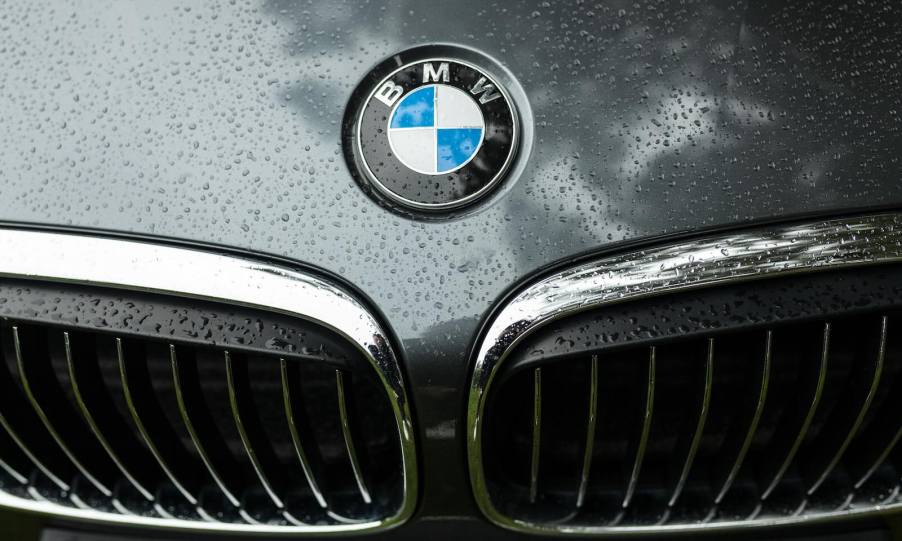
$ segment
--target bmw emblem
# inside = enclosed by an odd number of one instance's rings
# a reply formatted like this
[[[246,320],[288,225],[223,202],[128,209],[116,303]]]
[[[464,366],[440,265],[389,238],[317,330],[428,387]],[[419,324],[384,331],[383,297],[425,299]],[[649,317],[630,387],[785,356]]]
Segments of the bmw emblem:
[[[394,204],[418,211],[439,211],[455,209],[481,198],[500,182],[515,156],[519,137],[517,112],[505,88],[488,73],[467,62],[446,58],[431,58],[401,65],[375,84],[361,106],[356,122],[354,142],[359,168],[374,188]]]

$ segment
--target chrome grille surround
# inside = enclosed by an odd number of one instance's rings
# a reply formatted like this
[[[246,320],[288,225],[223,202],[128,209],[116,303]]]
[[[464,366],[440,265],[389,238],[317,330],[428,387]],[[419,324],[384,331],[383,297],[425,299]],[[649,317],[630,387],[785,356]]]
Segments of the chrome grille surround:
[[[717,285],[804,273],[902,261],[902,214],[885,213],[849,218],[793,224],[710,237],[593,260],[546,277],[515,294],[494,316],[477,345],[467,407],[467,441],[469,469],[474,496],[482,512],[497,525],[520,532],[585,535],[614,534],[620,535],[732,529],[837,520],[845,517],[874,515],[902,509],[901,502],[830,512],[807,513],[803,515],[710,523],[636,526],[595,526],[531,522],[510,517],[500,512],[491,501],[482,460],[485,410],[493,379],[511,352],[536,330],[570,315],[604,306]]]
[[[79,521],[197,532],[285,535],[342,533],[380,531],[400,525],[410,517],[415,507],[418,483],[415,445],[411,414],[400,366],[387,333],[363,304],[339,286],[307,273],[250,259],[154,243],[82,235],[0,228],[0,250],[4,255],[0,268],[0,277],[65,283],[161,294],[246,307],[286,315],[327,327],[353,344],[374,369],[391,405],[400,444],[403,499],[393,516],[371,521],[325,525],[299,524],[290,526],[212,522],[118,514],[90,509],[68,507],[48,501],[30,500],[0,491],[0,506]]]

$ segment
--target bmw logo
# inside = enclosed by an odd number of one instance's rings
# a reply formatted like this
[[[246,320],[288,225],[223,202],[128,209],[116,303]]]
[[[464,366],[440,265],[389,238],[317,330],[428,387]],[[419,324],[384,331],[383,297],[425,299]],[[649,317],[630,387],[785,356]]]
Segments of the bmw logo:
[[[479,199],[500,182],[515,156],[518,140],[518,121],[516,111],[506,89],[488,73],[468,63],[448,58],[432,58],[402,65],[375,84],[359,111],[356,127],[356,149],[359,167],[373,186],[393,203],[415,210],[436,211],[455,209]]]

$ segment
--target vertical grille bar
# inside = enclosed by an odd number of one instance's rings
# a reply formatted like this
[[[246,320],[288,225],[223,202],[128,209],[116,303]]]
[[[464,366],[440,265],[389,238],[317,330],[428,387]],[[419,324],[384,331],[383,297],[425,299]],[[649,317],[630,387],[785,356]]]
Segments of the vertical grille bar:
[[[696,456],[704,431],[710,405],[713,383],[713,368],[715,340],[710,338],[707,344],[707,352],[705,362],[705,377],[701,405],[698,418],[686,458],[684,462],[678,479],[668,503],[668,508],[672,508],[676,503],[684,488]]]
[[[765,340],[765,349],[758,396],[754,412],[744,439],[737,455],[715,499],[715,504],[720,504],[731,487],[744,461],[757,429],[767,396],[771,369],[773,332],[768,329]]]
[[[885,358],[888,322],[888,316],[882,316],[880,324],[879,344],[873,371],[873,376],[859,411],[840,446],[807,491],[808,496],[813,495],[823,483],[839,462],[849,445],[855,437],[869,409],[879,384],[881,377]]]
[[[224,452],[225,445],[217,431],[212,417],[202,402],[201,391],[196,369],[192,362],[183,362],[178,358],[175,345],[169,345],[173,381],[180,413],[191,440],[208,472],[225,497],[237,508],[241,508],[241,503],[232,487],[236,486],[237,467]],[[209,449],[205,441],[210,443]]]
[[[534,395],[533,406],[532,440],[530,470],[530,484],[529,497],[530,503],[535,503],[538,493],[538,480],[541,442],[542,406],[542,375],[541,368],[534,369],[534,376],[533,395]]]
[[[113,493],[108,480],[111,476],[99,471],[91,471],[67,441],[86,444],[88,440],[75,432],[82,422],[77,415],[62,403],[64,399],[62,390],[52,384],[57,381],[49,366],[45,366],[43,370],[38,371],[39,365],[38,358],[33,362],[25,363],[22,351],[22,345],[18,327],[14,326],[12,330],[15,353],[20,378],[25,394],[42,423],[60,448],[80,473],[99,491],[105,496],[112,497]],[[42,398],[50,398],[53,393],[53,401],[47,401],[46,405],[52,409],[53,422],[36,394],[37,388],[32,388],[31,377],[41,381],[40,389],[44,391]],[[83,453],[85,457],[96,456],[103,453],[102,448]],[[64,430],[66,438],[59,430]]]
[[[223,354],[226,368],[228,392],[232,414],[243,446],[260,483],[280,514],[292,524],[299,525],[304,524],[286,510],[284,502],[275,483],[281,483],[282,474],[279,462],[262,427],[262,423],[252,399],[246,358],[235,359],[227,349]]]
[[[366,484],[356,450],[351,429],[349,413],[348,413],[346,393],[343,374],[340,370],[336,370],[335,372],[339,412],[342,431],[346,449],[355,480],[362,499],[365,503],[370,504],[372,501],[371,496]]]
[[[235,374],[238,369],[229,351],[227,350],[223,352],[226,369],[228,390],[231,409],[238,433],[245,451],[262,486],[277,508],[281,510],[285,507],[284,503],[277,493],[258,456],[257,451],[258,446],[252,441],[249,432],[250,426],[246,426],[243,418],[249,418],[252,407],[248,402],[250,398],[248,392],[246,366],[242,366],[241,381],[237,381],[239,377]],[[239,396],[239,385],[241,392]],[[261,443],[257,440],[257,444]]]
[[[300,415],[296,409],[294,400],[301,395],[298,383],[298,375],[296,366],[290,365],[283,357],[280,361],[281,367],[281,378],[284,406],[288,426],[294,450],[310,489],[319,506],[324,509],[328,508],[327,502],[317,480],[302,441],[299,426]]]
[[[771,476],[760,496],[762,501],[767,499],[776,488],[794,459],[806,436],[813,420],[822,396],[827,374],[828,364],[830,353],[830,343],[831,323],[826,322],[823,329],[821,352],[816,384],[809,408],[793,442],[779,466]]]
[[[152,471],[147,468],[145,458],[146,450],[137,441],[132,441],[130,428],[116,414],[116,408],[106,391],[94,359],[81,358],[76,362],[73,353],[73,347],[69,332],[64,332],[64,347],[70,382],[77,404],[89,428],[115,465],[132,486],[148,501],[155,500],[150,478]],[[122,442],[122,453],[118,452],[104,434],[117,434],[117,441]],[[103,419],[105,426],[100,426],[98,419]],[[103,413],[101,417],[96,416],[93,412]],[[83,394],[83,388],[89,392]]]
[[[586,439],[579,485],[577,494],[576,507],[581,508],[584,504],[589,478],[594,449],[594,444],[597,420],[598,388],[598,356],[593,354],[590,365],[590,373],[588,411],[586,430]]]
[[[655,389],[656,347],[653,346],[649,348],[649,356],[647,372],[647,384],[644,415],[642,427],[637,449],[629,481],[622,504],[622,508],[625,509],[629,506],[636,489],[644,458],[647,447],[653,413]]]
[[[29,481],[27,473],[29,470],[28,463],[28,459],[15,445],[5,432],[0,431],[0,468],[10,477],[18,483],[22,485],[27,485]]]
[[[124,398],[133,421],[150,452],[166,475],[177,489],[192,506],[199,505],[197,485],[192,481],[194,476],[188,473],[195,468],[195,462],[185,449],[170,425],[164,421],[165,415],[153,389],[144,359],[126,359],[122,339],[117,337],[115,341]]]
[[[7,367],[7,363],[3,362],[0,367],[0,423],[8,436],[35,467],[55,485],[65,492],[70,491],[70,484],[62,479],[71,479],[75,474],[68,459],[60,450],[45,431],[20,430],[21,427],[32,427],[42,424],[27,401],[13,381],[13,377]],[[5,361],[8,351],[14,361],[16,356],[11,329],[3,327],[0,336],[3,342],[3,361]]]

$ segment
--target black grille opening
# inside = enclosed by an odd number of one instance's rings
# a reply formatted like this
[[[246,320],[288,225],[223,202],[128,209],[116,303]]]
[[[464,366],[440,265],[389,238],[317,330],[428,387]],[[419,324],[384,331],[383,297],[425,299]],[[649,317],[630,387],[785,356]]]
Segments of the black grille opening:
[[[724,286],[696,293],[667,296],[578,314],[539,330],[516,347],[497,376],[486,404],[482,456],[489,498],[500,514],[526,523],[565,527],[623,527],[683,525],[808,516],[899,503],[902,459],[898,441],[902,435],[902,299],[893,267],[795,277],[757,284]]]
[[[404,498],[403,458],[396,419],[381,379],[364,356],[335,332],[306,321],[244,308],[144,294],[6,280],[0,288],[0,489],[18,497],[123,515],[292,527],[378,521],[397,512]]]

